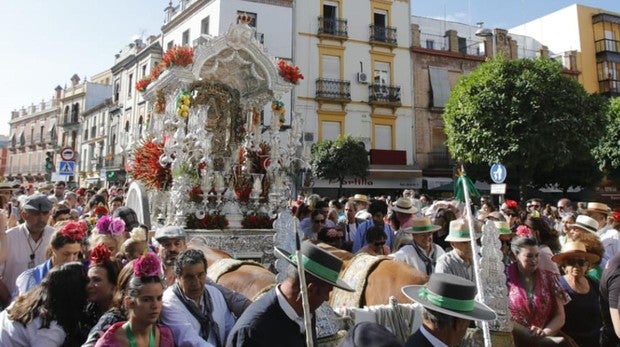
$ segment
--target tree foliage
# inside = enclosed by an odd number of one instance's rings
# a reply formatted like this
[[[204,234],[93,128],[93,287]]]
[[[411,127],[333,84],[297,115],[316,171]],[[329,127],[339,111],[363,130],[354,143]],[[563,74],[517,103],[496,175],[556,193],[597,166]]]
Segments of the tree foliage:
[[[340,196],[343,183],[346,178],[350,178],[357,177],[364,178],[368,176],[369,161],[367,152],[364,143],[348,135],[346,136],[341,136],[334,140],[326,140],[315,143],[312,147],[311,152],[312,156],[311,165],[311,169],[314,176],[334,182],[335,181],[339,182],[338,196]]]
[[[600,169],[608,173],[620,172],[620,98],[614,98],[610,100],[606,116],[606,124],[605,131],[598,144],[593,152]]]
[[[509,169],[509,178],[524,191],[527,184],[538,187],[557,185],[565,189],[571,186],[592,184],[594,179],[591,170],[596,168],[591,152],[600,137],[603,121],[604,100],[600,96],[588,94],[578,82],[564,74],[560,63],[546,58],[509,60],[499,57],[482,64],[470,74],[461,78],[453,89],[443,115],[447,137],[447,144],[452,157],[464,163],[483,164],[502,163]]]

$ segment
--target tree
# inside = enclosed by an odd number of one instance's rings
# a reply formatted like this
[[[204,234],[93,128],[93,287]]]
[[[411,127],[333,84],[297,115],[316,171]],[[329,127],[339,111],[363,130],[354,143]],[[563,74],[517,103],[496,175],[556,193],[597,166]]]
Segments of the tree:
[[[357,139],[348,135],[339,137],[335,140],[326,140],[315,143],[312,147],[311,152],[312,156],[311,165],[311,169],[314,176],[320,178],[328,180],[330,183],[336,181],[339,183],[338,193],[337,197],[341,195],[342,186],[345,179],[356,177],[364,178],[368,176],[369,161],[367,152],[364,143]]]
[[[610,100],[606,116],[606,124],[605,131],[593,153],[599,167],[602,170],[610,176],[620,178],[620,98],[614,98]]]
[[[510,183],[517,184],[523,199],[526,186],[560,186],[564,189],[580,184],[592,184],[592,169],[596,170],[595,165],[587,168],[582,165],[594,165],[591,152],[597,143],[603,128],[604,99],[597,95],[589,95],[577,81],[564,74],[560,63],[546,58],[509,60],[498,57],[482,64],[470,74],[461,78],[453,89],[443,115],[449,151],[454,158],[464,163],[483,164],[501,163],[508,167]],[[571,170],[579,164],[583,170]]]

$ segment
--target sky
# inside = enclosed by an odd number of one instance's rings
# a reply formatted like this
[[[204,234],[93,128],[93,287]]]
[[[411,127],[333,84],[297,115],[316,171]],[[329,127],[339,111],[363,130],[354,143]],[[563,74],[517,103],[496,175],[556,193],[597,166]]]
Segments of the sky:
[[[0,0],[0,31],[3,35],[0,56],[0,134],[8,135],[11,111],[44,100],[49,101],[53,96],[55,87],[69,85],[71,76],[78,74],[82,80],[110,68],[114,63],[114,54],[138,37],[145,38],[153,34],[159,34],[168,0],[22,0],[16,1]],[[510,28],[573,4],[574,0],[411,0],[413,15],[450,20],[474,25],[478,22],[485,22],[484,26],[490,28]],[[604,9],[620,13],[620,0],[581,0],[580,4]],[[319,1],[315,0],[296,0],[301,1]]]

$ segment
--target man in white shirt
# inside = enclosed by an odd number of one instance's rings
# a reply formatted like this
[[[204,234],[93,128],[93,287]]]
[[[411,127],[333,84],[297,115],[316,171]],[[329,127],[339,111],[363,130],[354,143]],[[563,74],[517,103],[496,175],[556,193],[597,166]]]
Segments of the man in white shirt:
[[[224,346],[227,337],[235,322],[235,318],[228,308],[223,295],[217,288],[207,284],[207,261],[201,250],[189,249],[180,253],[175,260],[175,272],[176,280],[175,284],[167,288],[163,296],[163,306],[161,314],[161,321],[172,330],[174,336],[175,344],[179,346]]]
[[[15,280],[21,273],[27,269],[32,268],[44,262],[46,259],[45,251],[48,246],[54,230],[51,226],[48,226],[49,215],[52,208],[52,202],[44,195],[38,194],[27,197],[21,209],[21,215],[25,222],[6,231],[7,255],[4,263],[0,264],[0,273],[3,283],[6,287],[9,293],[13,293],[15,289]]]
[[[408,263],[420,271],[429,275],[433,274],[437,260],[445,253],[443,249],[433,242],[433,233],[441,229],[441,226],[433,225],[428,217],[414,219],[411,228],[406,230],[412,234],[413,244],[404,245],[397,251],[389,255],[396,260]]]

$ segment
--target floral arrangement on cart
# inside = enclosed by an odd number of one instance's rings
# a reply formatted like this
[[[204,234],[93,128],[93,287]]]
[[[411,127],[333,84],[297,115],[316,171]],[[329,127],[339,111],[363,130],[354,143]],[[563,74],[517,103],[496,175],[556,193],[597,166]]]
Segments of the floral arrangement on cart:
[[[163,214],[166,224],[183,225],[191,229],[255,228],[259,229],[270,228],[276,213],[286,206],[290,195],[290,182],[286,170],[290,167],[300,143],[301,131],[300,117],[292,117],[290,130],[281,131],[286,115],[282,96],[304,77],[298,68],[268,55],[260,44],[246,33],[251,29],[244,24],[231,27],[225,37],[216,38],[192,48],[175,46],[164,54],[162,61],[147,77],[136,84],[136,88],[152,106],[145,135],[133,146],[129,173],[148,188],[152,215]]]

